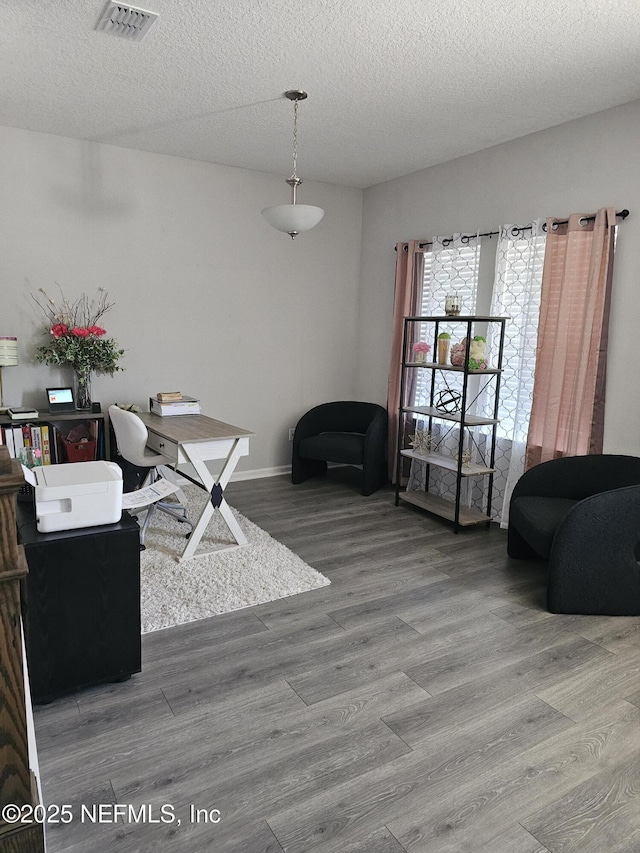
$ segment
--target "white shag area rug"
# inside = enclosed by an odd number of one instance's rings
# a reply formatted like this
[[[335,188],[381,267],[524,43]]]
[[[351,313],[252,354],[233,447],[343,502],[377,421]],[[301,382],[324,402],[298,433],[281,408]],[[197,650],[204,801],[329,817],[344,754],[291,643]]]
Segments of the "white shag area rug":
[[[146,633],[289,596],[328,585],[330,581],[266,532],[232,508],[233,513],[249,541],[247,545],[230,550],[201,556],[182,562],[176,560],[184,547],[187,528],[163,512],[156,510],[146,533],[146,550],[141,553],[141,600],[142,632]],[[205,551],[220,545],[233,544],[233,539],[220,514],[215,512],[197,550]],[[204,491],[194,486],[183,487],[191,519],[195,521],[208,497]],[[146,510],[140,512],[140,522],[144,520]]]

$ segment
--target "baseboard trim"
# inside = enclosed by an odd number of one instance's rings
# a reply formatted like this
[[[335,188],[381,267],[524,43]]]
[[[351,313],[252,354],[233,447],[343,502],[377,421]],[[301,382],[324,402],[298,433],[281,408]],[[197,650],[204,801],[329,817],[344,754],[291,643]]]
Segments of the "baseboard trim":
[[[290,476],[291,472],[291,465],[284,465],[258,469],[254,469],[243,471],[235,471],[230,480],[232,482],[237,482],[286,475]],[[180,477],[178,471],[178,477],[177,482],[181,485],[188,485],[188,480]],[[342,467],[346,467],[339,463],[328,463],[328,468]]]
[[[291,471],[291,465],[278,466],[266,468],[240,471],[235,471],[231,478],[231,482],[249,480],[272,477],[282,475],[290,475]]]

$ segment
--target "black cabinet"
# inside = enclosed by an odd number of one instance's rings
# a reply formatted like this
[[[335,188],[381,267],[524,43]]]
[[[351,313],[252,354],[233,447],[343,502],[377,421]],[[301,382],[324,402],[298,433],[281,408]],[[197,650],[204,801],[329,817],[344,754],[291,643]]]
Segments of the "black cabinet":
[[[139,526],[126,512],[118,524],[44,534],[36,530],[33,507],[18,504],[17,515],[20,541],[24,546],[29,572],[23,583],[23,616],[32,700],[36,703],[46,702],[65,692],[102,682],[124,680],[141,669],[140,572]]]
[[[71,413],[42,413],[36,418],[26,421],[15,421],[6,415],[0,413],[0,429],[3,441],[13,458],[19,457],[19,448],[23,446],[25,439],[32,448],[42,448],[43,459],[55,464],[59,463],[110,459],[110,433],[104,413],[93,413],[89,411],[78,411]],[[88,444],[68,444],[65,440],[71,431],[81,425],[86,426],[90,440]]]

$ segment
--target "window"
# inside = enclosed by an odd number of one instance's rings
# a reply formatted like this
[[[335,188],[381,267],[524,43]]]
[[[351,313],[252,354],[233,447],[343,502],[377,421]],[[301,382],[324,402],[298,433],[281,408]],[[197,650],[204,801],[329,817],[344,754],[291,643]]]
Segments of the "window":
[[[449,323],[443,315],[446,295],[453,292],[461,299],[462,313],[468,315],[475,312],[478,285],[480,252],[480,241],[478,237],[457,234],[450,238],[434,238],[430,251],[424,253],[422,288],[417,310],[420,316],[442,316],[443,320],[439,324],[439,332],[448,331],[454,339],[459,335],[461,326]],[[450,424],[437,421],[432,426],[432,435],[437,442],[439,452],[453,454],[458,446],[457,431],[452,429]],[[431,490],[442,497],[452,498],[455,492],[455,474],[432,466],[430,473]],[[415,383],[409,395],[416,405],[429,405],[429,391],[431,384],[424,370],[416,370],[413,379]],[[413,459],[407,489],[425,488],[426,465]],[[445,385],[452,391],[462,392],[462,377],[460,373],[448,372]],[[420,327],[419,338],[434,346],[436,342],[426,336],[433,335],[433,323]],[[427,420],[427,416],[413,415],[416,425]],[[432,359],[436,357],[432,350]]]
[[[475,310],[477,291],[480,254],[480,241],[476,236],[455,235],[451,238],[434,238],[430,251],[424,251],[422,289],[418,312],[420,316],[442,315],[447,294],[455,293],[461,300],[463,314],[472,314]],[[417,371],[414,400],[417,405],[428,405],[428,392],[429,384],[424,371]],[[432,333],[432,327],[422,326],[419,339],[435,345],[431,339],[427,340],[427,335]],[[455,327],[449,327],[445,321],[440,324],[440,330],[455,334]],[[431,357],[435,360],[435,354],[432,350]]]

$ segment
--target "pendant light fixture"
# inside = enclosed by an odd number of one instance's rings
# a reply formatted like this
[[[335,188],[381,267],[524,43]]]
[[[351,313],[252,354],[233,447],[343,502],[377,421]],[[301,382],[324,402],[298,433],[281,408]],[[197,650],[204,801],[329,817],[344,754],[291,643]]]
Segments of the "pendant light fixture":
[[[317,225],[324,215],[324,210],[315,206],[297,204],[297,188],[302,182],[297,173],[297,130],[298,102],[307,98],[307,93],[300,90],[289,90],[284,93],[284,97],[292,101],[294,105],[293,140],[293,174],[285,181],[291,188],[291,203],[287,205],[279,205],[266,208],[260,211],[268,223],[277,230],[287,233],[294,239],[298,233],[308,231]]]

